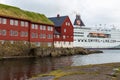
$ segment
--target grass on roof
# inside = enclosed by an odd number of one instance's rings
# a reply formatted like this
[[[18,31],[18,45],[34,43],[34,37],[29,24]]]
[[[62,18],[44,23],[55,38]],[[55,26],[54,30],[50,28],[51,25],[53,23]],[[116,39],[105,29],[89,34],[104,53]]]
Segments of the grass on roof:
[[[7,16],[17,18],[29,20],[33,22],[46,24],[53,25],[54,25],[52,21],[48,19],[45,15],[33,12],[23,10],[19,8],[15,7],[2,4],[0,4],[0,15],[5,16]]]

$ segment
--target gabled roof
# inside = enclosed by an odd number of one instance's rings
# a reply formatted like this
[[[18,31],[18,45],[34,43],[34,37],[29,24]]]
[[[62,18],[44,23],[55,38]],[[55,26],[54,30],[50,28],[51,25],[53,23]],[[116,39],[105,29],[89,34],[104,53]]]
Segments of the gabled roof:
[[[54,25],[55,24],[44,15],[39,13],[32,12],[23,10],[19,8],[15,7],[2,4],[0,4],[0,16],[4,16],[14,18],[28,20],[32,22],[46,24],[50,25]]]
[[[52,22],[53,20],[53,22],[56,28],[57,27],[63,26],[62,25],[64,21],[68,16],[60,16],[58,17],[53,17],[49,18]]]

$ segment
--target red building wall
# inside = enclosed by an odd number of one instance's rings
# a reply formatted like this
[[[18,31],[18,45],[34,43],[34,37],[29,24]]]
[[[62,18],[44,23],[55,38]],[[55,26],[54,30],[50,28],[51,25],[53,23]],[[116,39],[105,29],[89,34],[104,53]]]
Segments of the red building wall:
[[[0,30],[6,30],[6,35],[5,36],[1,35],[0,36],[0,40],[5,40],[10,41],[8,40],[13,41],[23,41],[38,42],[53,42],[53,35],[54,29],[53,25],[49,25],[37,23],[33,23],[29,21],[20,19],[12,18],[8,17],[4,17],[0,16],[0,18],[4,18],[8,21],[6,21],[6,24],[4,24],[0,23]],[[11,30],[16,31],[17,31],[18,35],[16,36],[10,36],[10,32]],[[10,20],[17,20],[18,21],[18,25],[11,25]],[[21,21],[29,23],[28,24],[27,28],[26,26],[22,26],[21,23]],[[32,26],[30,25],[34,24],[38,25],[38,29],[32,29]],[[38,37],[36,38],[32,38],[32,33],[37,33],[38,35]],[[44,30],[40,30],[40,25],[42,25],[46,26],[46,29]],[[28,33],[27,36],[21,36],[21,32],[27,32]],[[46,34],[46,38],[40,38],[40,34]],[[52,35],[52,38],[48,38],[48,35]],[[51,27],[52,29],[53,30],[48,30],[48,27]]]
[[[61,33],[63,37],[64,34],[66,38],[64,39],[62,38],[64,42],[65,41],[73,42],[73,26],[69,18],[70,17],[67,17],[62,25],[61,29]],[[64,29],[66,29],[66,32],[64,32]],[[67,26],[66,24],[67,22]],[[69,24],[71,25],[68,25]]]
[[[69,18],[68,16],[64,21],[61,27],[55,27],[55,30],[61,34],[59,35],[60,37],[61,38],[57,38],[57,35],[54,35],[54,41],[62,41],[73,42],[73,26]],[[67,23],[65,22],[69,23],[69,26],[65,24]],[[66,32],[64,32],[64,29],[66,29]],[[65,36],[65,39],[62,37]]]
[[[50,25],[41,24],[31,23],[30,30],[30,42],[53,42],[53,37],[54,27]],[[38,25],[38,29],[32,29],[32,24]],[[42,30],[40,29],[40,25],[45,26],[47,28],[44,30]],[[37,33],[37,37],[36,38],[32,38],[32,33]],[[52,27],[53,30],[52,31],[48,31],[48,26]],[[45,34],[46,35],[45,38],[41,38],[40,35],[41,34]],[[52,34],[52,38],[48,38],[49,33],[51,36]]]
[[[5,18],[7,20],[6,23],[7,24],[0,24],[0,30],[6,30],[6,36],[4,36],[0,35],[0,40],[9,40],[22,41],[20,40],[28,41],[28,37],[21,37],[20,35],[21,31],[25,31],[28,32],[29,25],[28,27],[21,27],[20,22],[22,20],[16,19],[5,17],[0,17],[1,18]],[[13,20],[17,20],[18,21],[18,25],[10,25],[10,20],[12,19]],[[18,33],[18,35],[16,36],[10,36],[10,32],[11,30],[19,32]],[[27,20],[26,22],[28,22]]]

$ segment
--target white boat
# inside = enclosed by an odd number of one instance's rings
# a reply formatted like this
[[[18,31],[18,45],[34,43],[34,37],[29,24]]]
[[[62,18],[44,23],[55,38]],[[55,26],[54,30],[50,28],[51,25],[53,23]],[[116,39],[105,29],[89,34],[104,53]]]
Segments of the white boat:
[[[119,29],[111,28],[112,29],[100,28],[86,27],[82,21],[80,17],[80,15],[76,15],[76,18],[74,24],[74,39],[73,46],[76,47],[92,48],[120,48],[120,31]]]

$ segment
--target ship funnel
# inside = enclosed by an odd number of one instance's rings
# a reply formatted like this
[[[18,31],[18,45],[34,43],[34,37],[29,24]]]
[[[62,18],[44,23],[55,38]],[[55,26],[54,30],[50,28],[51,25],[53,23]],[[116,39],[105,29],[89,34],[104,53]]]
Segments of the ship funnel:
[[[82,20],[81,19],[80,15],[76,15],[76,18],[74,22],[74,25],[83,26],[85,26]]]

